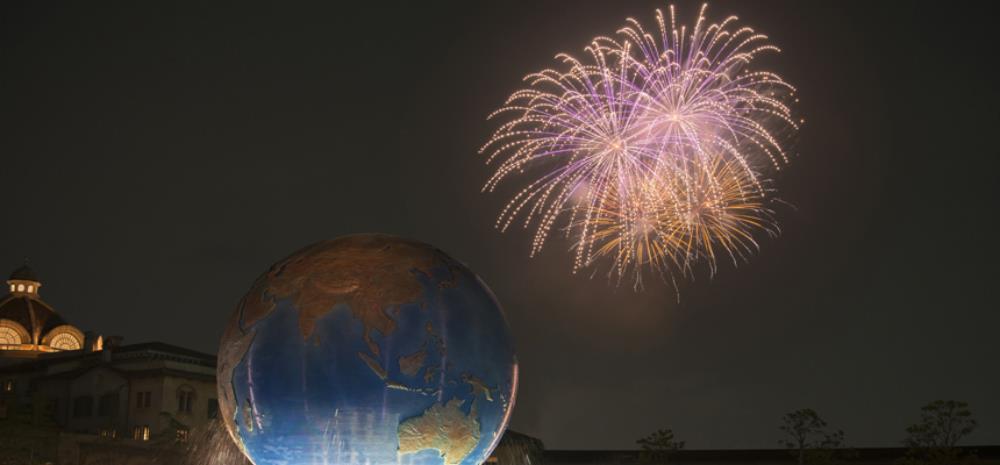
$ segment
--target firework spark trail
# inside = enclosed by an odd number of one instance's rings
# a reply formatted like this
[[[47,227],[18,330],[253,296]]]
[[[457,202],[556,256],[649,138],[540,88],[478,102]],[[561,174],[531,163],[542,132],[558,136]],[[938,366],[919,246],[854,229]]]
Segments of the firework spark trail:
[[[762,231],[773,234],[778,230],[766,203],[771,194],[769,174],[789,161],[780,135],[799,128],[789,104],[796,90],[774,72],[752,69],[758,54],[780,51],[750,27],[736,27],[737,17],[731,16],[718,23],[707,24],[703,5],[692,29],[678,25],[672,6],[668,18],[657,9],[655,30],[648,30],[631,17],[615,37],[597,37],[585,49],[585,60],[559,53],[562,70],[548,69],[526,76],[527,88],[514,92],[490,118],[507,117],[480,151],[498,166],[482,190],[491,192],[514,176],[530,176],[528,184],[514,195],[498,216],[496,226],[504,231],[518,219],[535,230],[530,255],[540,252],[553,230],[560,228],[571,241],[574,254],[573,272],[596,266],[603,257],[610,261],[609,277],[633,276],[640,287],[644,270],[691,276],[701,263],[714,275],[720,255],[730,257],[734,263],[747,259],[758,247],[753,235]]]

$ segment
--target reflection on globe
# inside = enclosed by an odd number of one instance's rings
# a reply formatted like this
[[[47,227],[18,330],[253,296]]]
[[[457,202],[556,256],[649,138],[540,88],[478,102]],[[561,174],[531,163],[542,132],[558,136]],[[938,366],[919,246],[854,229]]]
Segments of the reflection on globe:
[[[486,285],[463,265],[429,245],[385,235],[368,234],[348,236],[311,245],[278,262],[255,282],[235,311],[221,339],[218,372],[221,411],[232,437],[256,464],[479,464],[486,460],[507,426],[517,386],[517,364],[507,324],[497,301]]]

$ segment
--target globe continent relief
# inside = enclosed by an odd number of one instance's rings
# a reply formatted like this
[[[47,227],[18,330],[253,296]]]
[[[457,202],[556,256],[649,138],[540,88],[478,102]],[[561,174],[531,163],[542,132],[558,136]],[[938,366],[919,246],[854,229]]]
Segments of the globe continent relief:
[[[231,316],[221,341],[218,368],[220,411],[233,438],[256,465],[297,464],[480,464],[488,458],[507,425],[516,394],[517,364],[508,327],[501,309],[489,288],[471,270],[430,245],[386,235],[367,234],[347,236],[310,245],[276,264],[258,278]]]

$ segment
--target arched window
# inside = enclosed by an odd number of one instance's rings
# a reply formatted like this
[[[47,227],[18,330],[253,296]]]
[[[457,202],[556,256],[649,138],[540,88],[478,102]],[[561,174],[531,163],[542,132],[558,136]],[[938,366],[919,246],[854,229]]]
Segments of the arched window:
[[[84,335],[77,329],[70,325],[61,325],[48,332],[42,340],[43,344],[58,350],[79,350],[83,348]]]
[[[22,292],[26,289],[25,288],[24,284],[18,284],[17,286],[17,290],[18,292]]]
[[[12,328],[4,326],[0,326],[0,344],[8,345],[22,344],[20,336],[17,331]]]
[[[81,350],[81,345],[79,340],[72,335],[67,333],[61,333],[52,338],[49,345],[53,348],[63,350]]]
[[[0,319],[0,346],[16,345],[29,343],[30,337],[26,329],[21,325],[15,321],[6,319]]]

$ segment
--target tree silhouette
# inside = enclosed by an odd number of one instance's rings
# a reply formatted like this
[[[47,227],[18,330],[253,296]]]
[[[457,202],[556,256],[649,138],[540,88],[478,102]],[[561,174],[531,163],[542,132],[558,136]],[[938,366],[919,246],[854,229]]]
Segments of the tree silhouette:
[[[976,463],[974,454],[966,454],[957,446],[962,439],[976,429],[978,423],[972,416],[967,403],[953,400],[936,400],[922,407],[919,421],[906,428],[907,437],[902,441],[909,448],[903,463],[914,464],[954,465],[961,463]]]
[[[640,461],[644,463],[667,463],[670,454],[683,448],[686,442],[675,440],[675,436],[672,430],[668,428],[658,430],[643,438],[638,439],[636,442],[642,449],[640,456]]]
[[[796,457],[798,465],[811,464],[833,464],[839,450],[843,455],[850,455],[851,451],[845,449],[845,435],[840,429],[832,432],[827,431],[828,423],[820,417],[816,411],[808,408],[796,410],[787,414],[782,417],[783,424],[778,428],[787,435],[786,439],[779,440],[779,444],[791,449]]]

